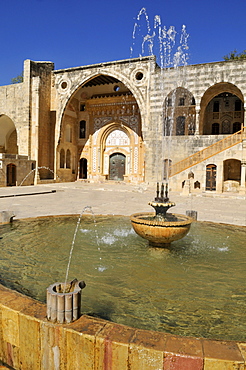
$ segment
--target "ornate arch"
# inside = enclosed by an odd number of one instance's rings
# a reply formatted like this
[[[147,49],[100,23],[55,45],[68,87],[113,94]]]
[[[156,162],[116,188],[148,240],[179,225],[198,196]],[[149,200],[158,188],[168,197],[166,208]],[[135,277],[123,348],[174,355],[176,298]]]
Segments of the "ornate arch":
[[[61,98],[61,105],[60,110],[56,124],[56,128],[55,147],[58,145],[61,129],[62,122],[64,114],[69,103],[81,87],[82,87],[87,83],[92,80],[96,77],[103,75],[104,76],[109,76],[115,78],[125,85],[132,93],[135,99],[138,106],[141,118],[146,114],[146,106],[142,90],[142,83],[136,79],[135,84],[124,74],[117,71],[112,72],[109,70],[103,68],[99,70],[101,71],[96,71],[88,76],[81,77],[79,73],[76,79],[80,81],[76,81],[67,83],[67,87],[64,89],[63,93],[59,93],[59,89],[57,86],[58,94]],[[59,83],[58,81],[58,86],[64,84],[61,77]],[[143,71],[147,74],[147,69]]]

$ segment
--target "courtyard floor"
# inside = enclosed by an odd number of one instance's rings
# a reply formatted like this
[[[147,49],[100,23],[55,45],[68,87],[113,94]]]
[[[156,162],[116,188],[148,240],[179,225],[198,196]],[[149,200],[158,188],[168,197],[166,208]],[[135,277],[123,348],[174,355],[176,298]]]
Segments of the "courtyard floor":
[[[74,182],[72,183],[56,183],[33,186],[11,187],[0,187],[0,211],[13,211],[15,215],[14,219],[55,215],[80,214],[86,206],[91,206],[94,214],[124,215],[129,217],[132,213],[154,211],[148,204],[149,201],[154,200],[156,189],[152,186],[148,186],[145,184],[136,185],[123,183],[108,182],[100,183]],[[246,196],[233,193],[218,194],[210,192],[200,194],[184,196],[171,191],[169,195],[170,200],[176,203],[176,206],[169,212],[185,214],[187,210],[192,210],[197,211],[198,221],[210,221],[237,225],[246,226]]]

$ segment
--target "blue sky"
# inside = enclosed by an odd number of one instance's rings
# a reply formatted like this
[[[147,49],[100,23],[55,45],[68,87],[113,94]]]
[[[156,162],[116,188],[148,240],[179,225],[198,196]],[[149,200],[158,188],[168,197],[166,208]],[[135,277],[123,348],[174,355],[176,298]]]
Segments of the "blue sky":
[[[30,59],[40,61],[51,61],[55,63],[55,69],[71,67],[124,59],[138,56],[138,48],[145,33],[145,17],[140,18],[141,30],[136,37],[133,52],[129,51],[133,42],[133,28],[140,10],[146,8],[152,33],[155,14],[160,16],[162,25],[167,27],[174,26],[179,35],[184,24],[189,36],[189,64],[203,63],[223,60],[223,56],[235,49],[240,52],[246,49],[245,37],[246,33],[246,0],[208,0],[204,1],[198,0],[90,0],[0,0],[1,19],[0,26],[0,43],[1,47],[0,70],[0,85],[11,84],[11,78],[15,77],[22,72],[24,59]]]

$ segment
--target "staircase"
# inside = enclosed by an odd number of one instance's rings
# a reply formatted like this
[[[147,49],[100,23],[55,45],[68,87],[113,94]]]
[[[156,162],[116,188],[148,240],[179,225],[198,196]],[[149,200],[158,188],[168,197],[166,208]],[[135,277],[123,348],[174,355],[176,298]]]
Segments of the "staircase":
[[[197,164],[202,162],[207,159],[245,140],[246,140],[246,127],[242,127],[241,130],[213,144],[202,150],[197,152],[190,156],[174,164],[169,167],[169,178]]]

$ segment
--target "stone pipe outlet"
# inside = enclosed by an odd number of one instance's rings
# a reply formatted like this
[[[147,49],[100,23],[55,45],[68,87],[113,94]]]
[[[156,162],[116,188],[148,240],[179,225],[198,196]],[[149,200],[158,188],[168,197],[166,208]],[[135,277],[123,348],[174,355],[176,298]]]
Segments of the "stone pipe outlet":
[[[84,281],[79,281],[76,279],[68,283],[55,283],[51,285],[47,288],[47,320],[61,324],[66,323],[70,323],[76,320],[80,317],[81,297],[82,290],[86,285]]]

